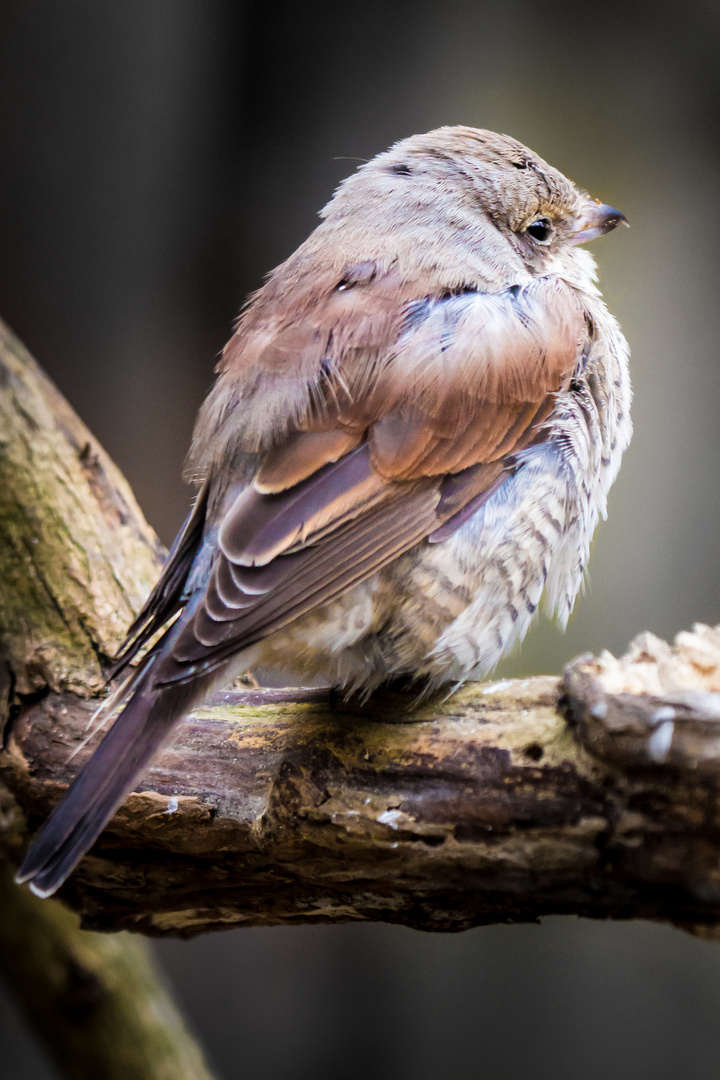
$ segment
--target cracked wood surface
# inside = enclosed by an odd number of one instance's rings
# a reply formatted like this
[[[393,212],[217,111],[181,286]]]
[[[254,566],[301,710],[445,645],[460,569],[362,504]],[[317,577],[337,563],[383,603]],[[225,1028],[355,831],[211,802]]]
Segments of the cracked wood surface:
[[[456,930],[481,923],[532,919],[555,911],[616,918],[644,917],[668,920],[712,937],[720,916],[720,678],[720,634],[700,627],[670,646],[644,634],[624,659],[580,657],[560,680],[547,677],[468,686],[448,700],[435,698],[414,709],[411,698],[388,689],[362,708],[321,690],[223,692],[186,718],[174,743],[161,755],[60,894],[92,928],[187,934],[226,926],[380,919],[426,929]],[[8,720],[0,763],[0,846],[13,859],[92,748],[93,742],[68,760],[83,740],[102,685],[102,667],[157,574],[160,548],[116,469],[57,392],[6,330],[0,334],[0,706]]]

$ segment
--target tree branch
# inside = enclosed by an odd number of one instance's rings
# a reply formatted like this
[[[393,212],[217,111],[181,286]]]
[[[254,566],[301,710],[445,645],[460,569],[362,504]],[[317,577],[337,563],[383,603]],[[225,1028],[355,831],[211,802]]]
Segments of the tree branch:
[[[0,866],[0,969],[63,1075],[79,1080],[212,1080],[199,1050],[157,976],[143,942],[128,935],[96,935],[79,929],[77,917],[56,901],[43,902],[12,883],[7,867]]]
[[[225,926],[377,919],[443,930],[564,912],[603,917],[665,919],[712,935],[720,915],[720,762],[720,634],[702,627],[669,647],[645,634],[625,660],[581,658],[559,679],[547,677],[468,686],[448,700],[434,699],[415,709],[409,697],[387,690],[362,708],[321,690],[228,692],[219,695],[185,719],[176,742],[158,758],[61,894],[90,927],[187,934]],[[156,572],[158,547],[115,468],[7,333],[0,368],[0,417],[8,417],[10,436],[0,447],[12,553],[0,566],[2,638],[6,657],[7,728],[0,777],[7,788],[2,845],[16,857],[28,831],[52,805],[94,744],[67,758],[82,742],[100,680],[100,668]],[[43,438],[27,418],[42,415]]]

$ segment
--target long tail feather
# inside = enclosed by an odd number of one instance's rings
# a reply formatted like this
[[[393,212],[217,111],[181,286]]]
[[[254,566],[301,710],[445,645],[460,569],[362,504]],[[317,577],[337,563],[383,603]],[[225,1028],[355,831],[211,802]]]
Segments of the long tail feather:
[[[117,809],[133,788],[139,775],[181,717],[205,691],[205,680],[199,679],[192,684],[153,690],[144,679],[140,684],[94,754],[75,779],[34,840],[17,875],[17,882],[29,882],[33,892],[42,897],[49,896],[57,890],[95,841]]]

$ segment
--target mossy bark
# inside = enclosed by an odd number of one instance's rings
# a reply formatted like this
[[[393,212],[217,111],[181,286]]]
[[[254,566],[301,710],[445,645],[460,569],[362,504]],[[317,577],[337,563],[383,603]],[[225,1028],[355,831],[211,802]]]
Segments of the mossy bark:
[[[126,481],[79,418],[6,326],[0,322],[0,629],[0,647],[17,692],[24,695],[46,688],[72,690],[83,696],[102,690],[102,663],[120,644],[129,621],[140,607],[156,577],[164,552],[144,519]]]
[[[139,609],[158,572],[163,552],[119,471],[15,337],[0,322],[0,730],[6,763],[15,759],[10,728],[28,706],[50,694],[65,695],[68,715],[104,688],[103,665],[121,641],[127,623]],[[41,901],[12,883],[9,863],[1,860],[18,852],[26,837],[26,820],[12,792],[0,783],[0,969],[60,1072],[73,1080],[212,1080],[201,1053],[155,972],[141,942],[126,935],[103,936],[80,930],[78,917],[57,901]]]

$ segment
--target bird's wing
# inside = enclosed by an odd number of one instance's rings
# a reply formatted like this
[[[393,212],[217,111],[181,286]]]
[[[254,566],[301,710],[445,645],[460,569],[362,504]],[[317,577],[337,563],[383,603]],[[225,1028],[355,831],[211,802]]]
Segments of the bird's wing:
[[[192,509],[176,538],[168,555],[160,577],[137,617],[128,629],[125,639],[113,659],[113,663],[108,675],[109,680],[115,678],[127,669],[137,654],[168,622],[183,606],[185,584],[202,541],[207,509],[209,485],[207,479],[201,487]]]
[[[467,288],[443,293],[429,280],[406,280],[398,271],[364,263],[324,276],[311,264],[304,280],[272,278],[251,303],[222,357],[217,381],[200,412],[189,462],[191,476],[248,467],[280,449],[297,431],[341,431],[360,435],[378,421],[388,419],[383,435],[377,432],[374,460],[383,473],[397,479],[463,468],[462,462],[504,450],[494,433],[507,436],[521,406],[532,406],[560,388],[587,335],[585,313],[577,292],[554,275],[490,294]],[[401,415],[406,438],[400,446],[397,416]]]
[[[556,279],[548,278],[492,295],[471,292],[405,303],[395,331],[385,319],[386,340],[366,312],[378,315],[393,289],[378,281],[379,298],[365,280],[365,302],[345,300],[346,289],[328,299],[325,306],[268,337],[264,331],[264,352],[249,335],[250,362],[234,364],[245,384],[236,393],[250,403],[268,374],[291,381],[299,377],[290,363],[280,377],[279,355],[299,355],[314,342],[316,371],[303,356],[308,405],[291,430],[260,455],[253,480],[230,501],[219,523],[219,547],[205,591],[171,648],[155,665],[154,685],[188,681],[216,667],[236,653],[361,582],[425,538],[441,540],[507,476],[515,455],[539,436],[558,392],[569,383],[589,335],[583,309],[573,290]]]

